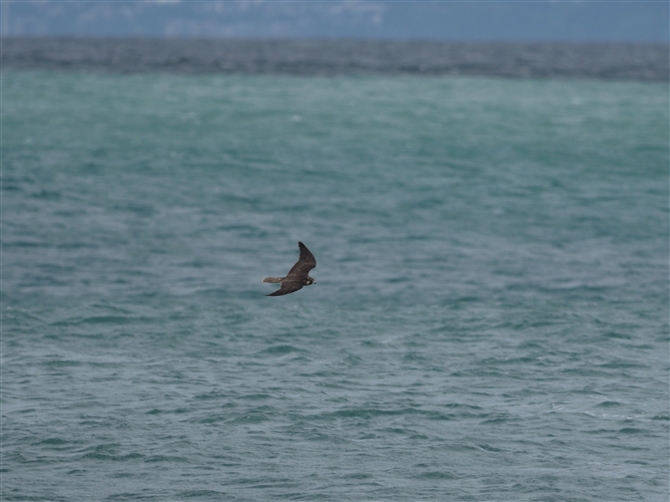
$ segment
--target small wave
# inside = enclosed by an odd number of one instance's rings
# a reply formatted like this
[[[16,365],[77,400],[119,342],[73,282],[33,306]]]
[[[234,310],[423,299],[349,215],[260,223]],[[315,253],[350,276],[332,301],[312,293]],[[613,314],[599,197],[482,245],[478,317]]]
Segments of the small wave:
[[[631,427],[626,427],[619,430],[619,432],[623,434],[643,434],[648,432],[642,429]]]
[[[204,499],[221,500],[225,500],[230,496],[225,492],[213,490],[190,490],[178,493],[178,499]]]
[[[614,407],[621,406],[622,403],[620,403],[616,401],[603,401],[596,406],[601,407],[609,408]]]
[[[188,458],[178,456],[160,455],[152,455],[154,456],[147,457],[144,461],[147,463],[168,462],[172,463],[173,462],[188,462]]]
[[[457,477],[454,475],[446,472],[440,471],[431,471],[423,473],[414,476],[419,479],[432,480],[445,480],[454,479]]]
[[[281,344],[266,348],[257,354],[280,355],[284,355],[296,352],[307,352],[303,349],[301,349],[292,345],[286,344]]]
[[[133,452],[134,453],[120,454],[108,453],[105,448],[96,447],[95,451],[87,453],[81,456],[82,459],[88,459],[120,462],[144,458],[144,454]]]

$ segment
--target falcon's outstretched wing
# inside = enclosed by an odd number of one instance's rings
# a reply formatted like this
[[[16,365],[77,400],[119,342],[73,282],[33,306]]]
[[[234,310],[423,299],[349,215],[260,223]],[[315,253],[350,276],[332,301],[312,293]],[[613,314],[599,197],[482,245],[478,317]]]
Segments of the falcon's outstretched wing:
[[[303,286],[301,280],[293,280],[287,279],[282,282],[280,289],[277,290],[265,296],[279,296],[288,294],[300,290]]]
[[[288,278],[299,277],[301,279],[306,278],[310,270],[316,267],[316,260],[314,256],[302,242],[299,242],[300,253],[298,262],[291,268],[286,277]]]

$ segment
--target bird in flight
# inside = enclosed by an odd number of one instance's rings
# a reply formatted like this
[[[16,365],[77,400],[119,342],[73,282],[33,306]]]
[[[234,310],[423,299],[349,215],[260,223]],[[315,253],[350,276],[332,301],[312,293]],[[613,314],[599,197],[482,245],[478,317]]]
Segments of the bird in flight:
[[[300,255],[298,261],[289,271],[287,276],[279,278],[275,277],[265,277],[262,282],[271,283],[281,283],[281,288],[266,296],[279,296],[288,294],[300,290],[302,287],[314,284],[316,281],[308,275],[309,271],[316,267],[316,260],[314,256],[302,242],[299,242]]]

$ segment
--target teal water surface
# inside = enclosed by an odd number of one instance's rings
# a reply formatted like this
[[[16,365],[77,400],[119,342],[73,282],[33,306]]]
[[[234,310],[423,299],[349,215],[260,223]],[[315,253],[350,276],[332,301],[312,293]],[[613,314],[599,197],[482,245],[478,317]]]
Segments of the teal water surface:
[[[668,91],[664,83],[434,78],[116,75],[9,71],[2,74],[2,407],[1,500],[165,500],[666,501],[668,497],[668,226]],[[260,282],[264,276],[285,274],[297,257],[299,240],[316,255],[315,284],[287,297],[267,298],[277,286]]]

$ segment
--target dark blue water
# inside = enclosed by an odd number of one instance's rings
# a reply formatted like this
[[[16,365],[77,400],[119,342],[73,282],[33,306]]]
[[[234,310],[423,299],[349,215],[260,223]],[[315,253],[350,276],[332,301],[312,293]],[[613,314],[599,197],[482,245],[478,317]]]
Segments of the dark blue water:
[[[668,497],[668,340],[668,93],[666,84],[405,77],[336,78],[115,75],[5,71],[2,76],[2,411],[1,492],[2,500],[242,500],[666,501]],[[264,276],[285,274],[297,258],[299,239],[316,255],[315,284],[285,297],[266,298],[277,286],[260,282]]]

